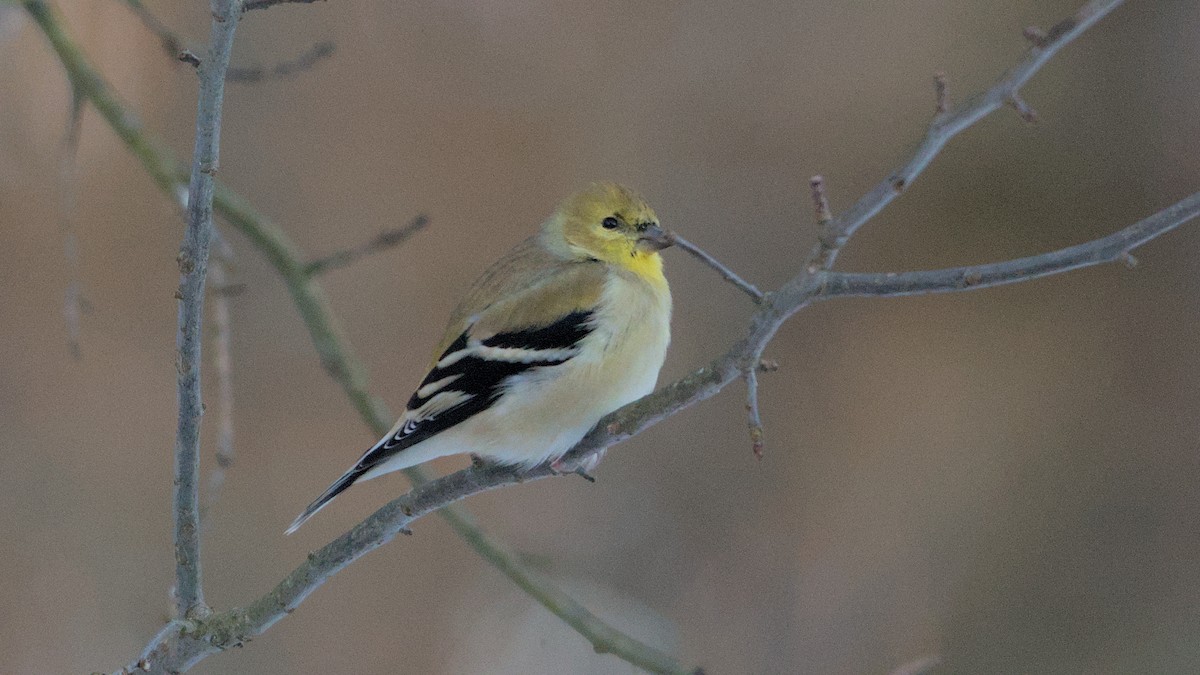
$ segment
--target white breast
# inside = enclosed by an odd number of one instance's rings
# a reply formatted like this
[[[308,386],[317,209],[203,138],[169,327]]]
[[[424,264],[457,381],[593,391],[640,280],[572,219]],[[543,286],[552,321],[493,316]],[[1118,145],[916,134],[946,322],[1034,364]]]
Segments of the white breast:
[[[371,475],[409,466],[437,457],[469,451],[503,463],[532,466],[558,458],[577,443],[605,415],[653,391],[669,344],[670,296],[666,284],[657,289],[627,272],[611,271],[596,310],[596,328],[579,343],[579,353],[562,365],[537,369],[512,378],[497,403],[460,424],[406,450]]]

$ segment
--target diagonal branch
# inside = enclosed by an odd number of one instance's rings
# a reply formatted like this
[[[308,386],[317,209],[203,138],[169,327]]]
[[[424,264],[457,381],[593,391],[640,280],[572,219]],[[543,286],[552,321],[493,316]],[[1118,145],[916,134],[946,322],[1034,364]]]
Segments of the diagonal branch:
[[[724,279],[749,296],[757,303],[761,302],[764,294],[756,287],[743,279],[736,273],[702,249],[674,233],[673,238],[674,244],[687,253],[691,255],[720,274]]]
[[[178,259],[180,275],[177,345],[178,395],[179,416],[175,446],[175,485],[174,492],[176,583],[176,613],[178,617],[201,618],[208,613],[203,596],[200,553],[199,462],[200,421],[203,407],[201,399],[201,363],[204,293],[210,247],[213,236],[213,214],[214,174],[218,168],[220,131],[225,78],[240,10],[239,0],[211,0],[213,18],[208,57],[201,69],[193,159],[188,194],[187,225]]]
[[[400,227],[388,229],[374,237],[366,243],[354,248],[341,250],[305,264],[305,272],[310,275],[319,275],[331,270],[347,266],[364,257],[385,251],[393,247],[401,245],[428,225],[429,221],[428,217],[422,214],[415,217],[408,223]]]

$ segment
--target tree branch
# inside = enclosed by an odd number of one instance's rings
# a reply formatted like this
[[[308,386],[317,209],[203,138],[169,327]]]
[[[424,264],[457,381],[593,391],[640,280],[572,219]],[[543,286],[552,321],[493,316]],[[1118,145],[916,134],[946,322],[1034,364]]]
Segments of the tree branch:
[[[311,4],[321,0],[246,0],[244,7],[244,11],[258,10],[265,9],[278,5],[285,4]]]
[[[900,273],[827,273],[822,282],[821,298],[850,297],[894,297],[975,290],[1025,281],[1101,264],[1128,260],[1130,251],[1200,215],[1200,193],[1196,193],[1157,213],[1108,236],[1085,243],[1042,254],[992,264]]]
[[[762,301],[763,293],[752,284],[744,280],[740,276],[699,247],[676,234],[673,235],[674,244],[706,265],[718,272],[724,279],[749,296],[757,303]]]
[[[176,615],[185,618],[201,618],[209,612],[204,603],[200,559],[199,460],[200,421],[203,410],[201,398],[201,367],[204,291],[213,227],[214,174],[218,167],[221,117],[225,79],[240,11],[239,0],[211,0],[213,18],[208,56],[201,68],[194,150],[188,194],[187,225],[178,259],[180,274],[177,344],[178,395],[179,415],[175,447],[175,501]]]
[[[972,97],[962,104],[934,117],[921,144],[907,161],[831,222],[835,240],[843,242],[908,188],[953,137],[1010,101],[1020,102],[1019,89],[1057,52],[1122,3],[1123,0],[1091,0],[1071,16],[1054,25],[1043,40],[1032,44],[1022,59],[1002,76],[991,88]],[[829,253],[829,268],[839,252],[840,245]]]
[[[335,47],[332,42],[325,41],[317,43],[294,59],[280,62],[269,68],[261,66],[251,67],[232,67],[227,75],[228,81],[249,84],[257,83],[269,79],[280,79],[313,69],[321,61],[334,55]]]
[[[418,215],[405,225],[387,230],[376,236],[366,243],[355,248],[342,250],[310,262],[305,265],[305,272],[310,276],[322,274],[330,270],[347,266],[364,257],[382,252],[405,242],[426,227],[430,221],[426,215]]]

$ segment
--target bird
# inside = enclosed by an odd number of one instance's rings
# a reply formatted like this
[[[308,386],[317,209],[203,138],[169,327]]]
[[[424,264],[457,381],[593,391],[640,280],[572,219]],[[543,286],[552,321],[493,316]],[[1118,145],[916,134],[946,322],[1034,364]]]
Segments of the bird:
[[[660,251],[674,244],[674,236],[640,195],[616,182],[595,183],[563,200],[538,231],[484,271],[454,310],[428,370],[393,427],[348,470],[308,506],[285,531],[290,534],[342,492],[359,482],[448,455],[470,453],[497,464],[530,468],[549,462],[553,467],[603,416],[653,391],[670,342],[671,295]]]

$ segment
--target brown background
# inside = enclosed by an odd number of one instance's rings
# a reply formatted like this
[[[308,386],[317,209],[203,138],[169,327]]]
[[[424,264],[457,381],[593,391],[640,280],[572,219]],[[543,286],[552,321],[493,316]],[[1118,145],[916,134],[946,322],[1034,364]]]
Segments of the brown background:
[[[1200,462],[1197,229],[1191,225],[1141,250],[1137,271],[1114,266],[967,296],[829,303],[796,316],[767,351],[783,368],[761,382],[768,455],[759,463],[749,453],[740,385],[611,451],[594,484],[558,479],[478,497],[468,504],[483,524],[616,622],[713,673],[879,673],[926,653],[943,653],[946,673],[1194,672],[1200,668]],[[845,207],[901,160],[921,135],[932,109],[931,72],[946,69],[956,99],[989,83],[1022,53],[1021,28],[1063,18],[1076,2],[589,2],[425,0],[411,3],[330,2],[250,14],[238,31],[235,65],[270,65],[330,39],[337,53],[307,74],[228,91],[221,175],[315,255],[345,247],[425,212],[433,225],[408,245],[325,278],[333,302],[372,374],[373,388],[397,408],[407,397],[455,299],[488,262],[531,231],[561,196],[594,179],[621,179],[648,195],[663,220],[766,288],[791,276],[814,238],[805,181],[826,174],[835,210]],[[80,362],[66,350],[59,157],[69,95],[63,74],[36,28],[5,12],[0,40],[0,671],[85,672],[124,664],[165,620],[172,573],[169,505],[173,435],[176,212],[92,111],[84,119],[77,206],[84,290],[95,310],[84,319]],[[1068,245],[1120,228],[1196,190],[1200,182],[1200,4],[1132,2],[1066,49],[1025,90],[1043,121],[1034,127],[1003,110],[956,140],[906,195],[872,222],[841,258],[844,270],[896,270],[987,261]],[[597,656],[432,518],[407,537],[351,566],[246,649],[208,659],[196,673],[629,673],[616,658]],[[312,550],[406,488],[399,476],[356,488],[291,538],[280,534],[291,518],[373,440],[322,369],[282,286],[245,240],[231,235],[245,292],[234,301],[238,460],[212,516],[203,551],[209,601],[224,609],[263,593]],[[196,79],[187,67],[171,62],[119,1],[58,2],[88,54],[150,128],[183,156],[190,152]],[[679,252],[666,253],[677,309],[665,378],[674,378],[726,348],[751,310],[745,298]],[[148,3],[196,46],[207,34],[207,4]],[[209,419],[205,437],[207,472],[214,433]]]

